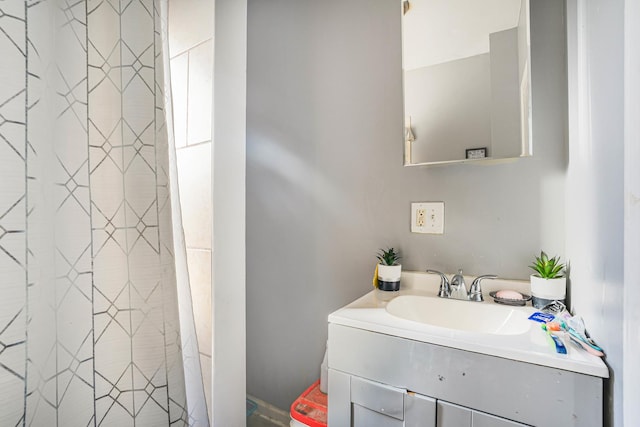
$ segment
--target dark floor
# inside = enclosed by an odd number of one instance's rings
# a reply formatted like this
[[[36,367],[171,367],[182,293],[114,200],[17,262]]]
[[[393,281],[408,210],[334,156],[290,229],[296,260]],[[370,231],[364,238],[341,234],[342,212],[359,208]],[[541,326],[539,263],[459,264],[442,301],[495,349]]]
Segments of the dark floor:
[[[281,422],[271,420],[264,416],[257,413],[253,413],[250,417],[247,418],[247,427],[289,427]]]

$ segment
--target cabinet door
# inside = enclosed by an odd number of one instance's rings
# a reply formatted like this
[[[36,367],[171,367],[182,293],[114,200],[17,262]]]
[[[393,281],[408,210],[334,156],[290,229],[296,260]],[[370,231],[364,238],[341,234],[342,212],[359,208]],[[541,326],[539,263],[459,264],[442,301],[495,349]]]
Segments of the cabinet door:
[[[472,427],[472,411],[473,410],[446,402],[438,400],[437,404],[436,427]]]
[[[436,400],[422,395],[409,392],[405,395],[405,409],[404,413],[405,419],[405,427],[434,427],[436,422]]]
[[[328,421],[328,426],[331,427],[351,426],[351,410],[350,387],[350,382],[351,376],[342,372],[331,369],[328,369]]]
[[[472,416],[472,427],[524,427],[525,424],[519,423],[502,418],[487,414],[481,412],[473,411]]]

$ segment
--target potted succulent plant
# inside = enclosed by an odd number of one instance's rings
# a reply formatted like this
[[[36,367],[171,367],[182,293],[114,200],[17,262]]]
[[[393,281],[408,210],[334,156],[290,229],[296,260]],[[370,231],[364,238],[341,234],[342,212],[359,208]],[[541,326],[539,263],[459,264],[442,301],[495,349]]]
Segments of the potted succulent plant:
[[[560,257],[549,258],[545,252],[541,251],[540,256],[535,256],[535,262],[529,267],[535,271],[530,277],[532,300],[533,306],[537,308],[542,308],[547,304],[556,301],[565,302],[566,292],[566,278],[564,272],[565,265],[560,262]]]
[[[399,261],[401,257],[398,251],[393,248],[389,248],[383,251],[382,248],[377,256],[379,262],[377,266],[378,289],[385,291],[399,291],[401,272],[401,265]]]

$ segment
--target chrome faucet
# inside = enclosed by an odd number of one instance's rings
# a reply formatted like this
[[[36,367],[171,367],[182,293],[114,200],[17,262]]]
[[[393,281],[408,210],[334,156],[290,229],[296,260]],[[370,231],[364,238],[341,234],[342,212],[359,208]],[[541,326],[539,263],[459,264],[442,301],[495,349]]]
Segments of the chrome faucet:
[[[438,297],[472,301],[480,302],[484,301],[481,286],[482,279],[494,279],[498,276],[491,274],[478,276],[473,281],[467,293],[466,284],[460,268],[457,274],[452,277],[450,282],[445,274],[439,271],[428,269],[426,273],[436,274],[440,275],[441,280]]]
[[[436,274],[440,275],[441,279],[440,288],[439,287],[438,297],[445,298],[449,298],[451,295],[451,287],[448,279],[444,273],[434,270],[426,270],[427,273]]]
[[[481,302],[484,301],[481,286],[481,281],[485,279],[496,279],[498,275],[488,274],[487,275],[483,275],[476,277],[473,281],[468,294],[468,299],[471,301]]]
[[[459,299],[466,299],[467,295],[466,284],[462,273],[463,273],[462,269],[459,269],[457,274],[453,276],[450,282],[451,284],[451,293],[454,298]]]

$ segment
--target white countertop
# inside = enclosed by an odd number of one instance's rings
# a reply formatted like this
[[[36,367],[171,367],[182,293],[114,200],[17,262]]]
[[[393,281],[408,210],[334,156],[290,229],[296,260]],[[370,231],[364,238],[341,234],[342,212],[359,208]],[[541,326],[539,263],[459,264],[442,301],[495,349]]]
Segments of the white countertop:
[[[567,339],[565,341],[567,351],[566,355],[556,353],[547,342],[547,338],[537,322],[532,321],[528,332],[518,335],[501,335],[471,332],[439,327],[400,318],[390,314],[385,308],[390,300],[400,295],[418,295],[436,297],[441,277],[436,275],[416,272],[402,272],[401,290],[397,292],[387,292],[374,290],[344,307],[329,315],[328,320],[332,323],[423,342],[520,361],[606,378],[610,377],[608,368],[600,358],[590,354]],[[461,307],[465,304],[495,304],[489,295],[490,291],[502,289],[513,289],[529,295],[529,282],[497,279],[482,281],[485,302],[474,302],[460,301]],[[530,314],[538,311],[529,304],[524,307],[512,307]],[[469,286],[473,278],[464,277]]]

